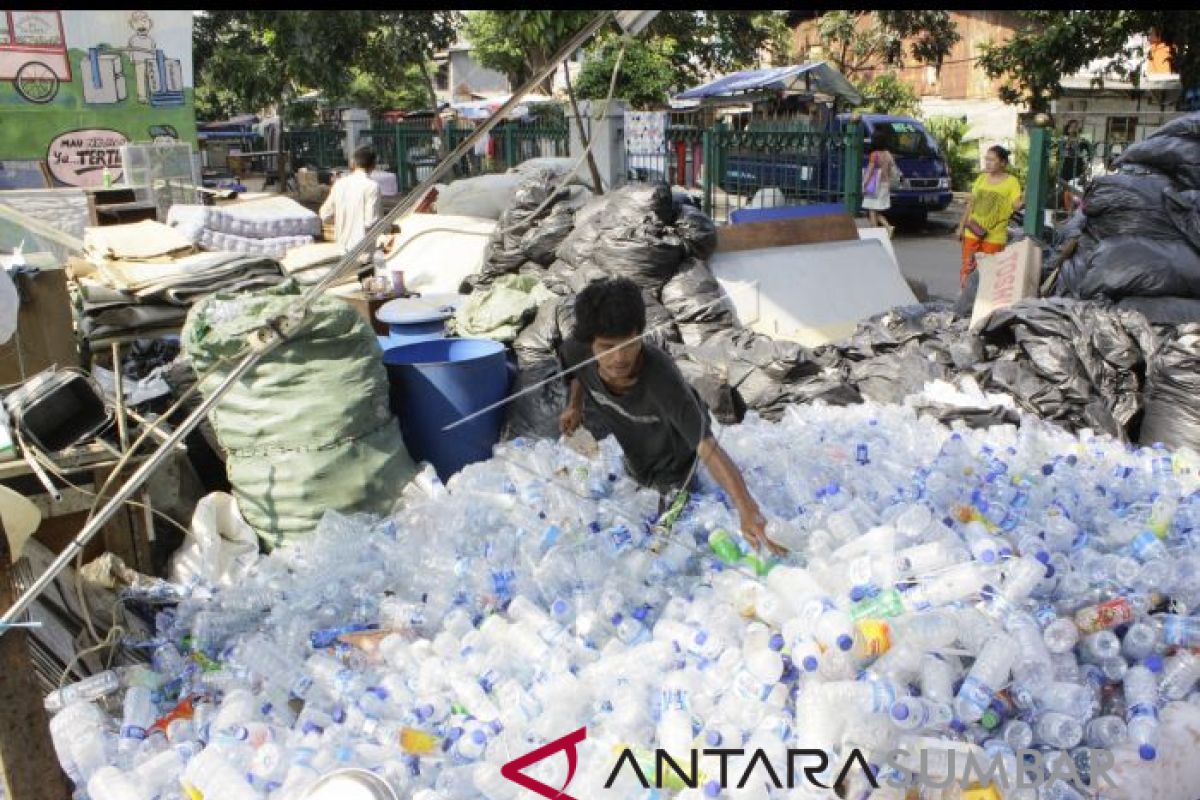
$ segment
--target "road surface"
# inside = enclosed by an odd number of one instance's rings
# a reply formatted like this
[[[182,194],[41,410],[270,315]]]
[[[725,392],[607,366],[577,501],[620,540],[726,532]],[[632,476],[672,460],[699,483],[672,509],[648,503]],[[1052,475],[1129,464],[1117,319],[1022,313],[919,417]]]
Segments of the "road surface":
[[[896,228],[893,237],[893,246],[902,272],[906,278],[921,281],[927,288],[931,298],[956,299],[959,293],[958,273],[961,261],[961,246],[954,233],[962,211],[962,205],[957,199],[946,211],[932,213],[927,222],[919,228]]]

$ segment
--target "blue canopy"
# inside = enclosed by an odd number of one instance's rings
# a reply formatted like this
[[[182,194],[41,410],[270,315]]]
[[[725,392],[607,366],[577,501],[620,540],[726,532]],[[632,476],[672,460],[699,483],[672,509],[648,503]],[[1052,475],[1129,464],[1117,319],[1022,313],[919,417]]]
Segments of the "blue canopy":
[[[827,62],[742,71],[724,76],[706,84],[688,90],[676,96],[675,100],[697,100],[719,98],[735,100],[741,95],[757,92],[779,91],[783,92],[824,93],[844,100],[851,105],[860,105],[863,101],[861,94],[837,69]]]

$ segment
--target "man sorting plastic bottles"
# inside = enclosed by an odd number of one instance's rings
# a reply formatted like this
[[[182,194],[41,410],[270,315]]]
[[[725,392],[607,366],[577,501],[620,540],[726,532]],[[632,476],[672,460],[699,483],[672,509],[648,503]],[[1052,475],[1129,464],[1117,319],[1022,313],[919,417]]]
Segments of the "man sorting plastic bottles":
[[[739,515],[742,533],[755,549],[767,548],[777,553],[786,552],[765,535],[766,520],[747,488],[741,472],[711,434],[707,408],[666,352],[642,340],[646,324],[645,302],[637,285],[624,277],[593,282],[576,296],[574,337],[563,342],[560,351],[569,373],[569,402],[559,421],[563,434],[570,435],[582,424],[585,398],[589,398],[602,422],[611,430],[625,453],[626,467],[634,479],[667,495],[678,490],[671,508],[677,514],[695,484],[695,465],[697,456],[732,501]]]

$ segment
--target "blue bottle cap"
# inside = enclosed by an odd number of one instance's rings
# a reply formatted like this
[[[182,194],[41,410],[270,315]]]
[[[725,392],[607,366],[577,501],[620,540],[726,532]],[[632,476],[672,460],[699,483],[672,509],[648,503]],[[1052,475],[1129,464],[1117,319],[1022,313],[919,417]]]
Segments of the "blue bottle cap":
[[[1152,654],[1144,660],[1144,666],[1153,673],[1157,674],[1163,669],[1163,662],[1162,657],[1156,654]]]
[[[719,782],[714,780],[705,784],[704,789],[704,793],[706,797],[717,797],[721,794],[722,788]]]
[[[781,634],[776,633],[771,636],[769,643],[770,649],[777,652],[782,650],[785,644],[785,640]]]
[[[950,724],[950,728],[956,733],[962,733],[966,731],[967,727],[962,721],[957,719],[953,719]]]
[[[815,656],[809,655],[802,660],[802,665],[806,672],[815,672],[819,666],[819,661]]]
[[[853,638],[847,634],[843,634],[838,637],[836,643],[840,650],[845,651],[849,651],[853,646]]]
[[[706,731],[705,740],[709,747],[717,747],[721,742],[722,738],[720,732],[713,730]]]
[[[618,613],[611,616],[611,624],[615,626],[620,625],[624,618],[622,614]]]
[[[910,715],[910,710],[905,704],[897,703],[891,707],[891,714],[893,718],[899,721],[905,721]]]
[[[852,602],[858,602],[862,600],[865,594],[865,590],[859,586],[854,586],[850,592],[850,598]]]
[[[1156,749],[1153,745],[1147,744],[1141,744],[1138,751],[1140,756],[1143,760],[1150,761],[1155,760],[1157,754]]]
[[[484,731],[476,729],[472,734],[471,738],[474,743],[478,745],[482,745],[486,743],[487,737]]]
[[[568,607],[566,601],[559,599],[552,604],[551,610],[554,615],[561,615],[566,613]]]

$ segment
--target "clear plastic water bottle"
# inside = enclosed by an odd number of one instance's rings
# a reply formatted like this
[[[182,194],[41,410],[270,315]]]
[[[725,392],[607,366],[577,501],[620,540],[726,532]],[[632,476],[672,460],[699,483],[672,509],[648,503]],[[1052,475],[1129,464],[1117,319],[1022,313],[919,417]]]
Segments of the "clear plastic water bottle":
[[[107,670],[52,692],[45,697],[44,702],[45,709],[52,714],[60,711],[68,705],[81,701],[93,701],[117,691],[120,687],[120,678],[114,670]]]
[[[1152,663],[1135,665],[1126,674],[1124,682],[1124,698],[1127,709],[1126,718],[1129,739],[1137,746],[1139,755],[1143,760],[1150,761],[1156,759],[1159,729],[1158,712],[1159,695],[1158,684],[1158,674],[1161,670],[1161,664]]]
[[[1051,711],[1040,716],[1034,726],[1036,740],[1047,746],[1059,749],[1069,749],[1074,747],[1083,739],[1083,729],[1080,723],[1074,718],[1066,714]]]
[[[953,719],[953,712],[949,704],[936,702],[924,698],[914,697],[900,697],[893,703],[890,714],[891,724],[902,730],[929,730],[934,731],[947,729]]]
[[[1112,749],[1126,739],[1128,734],[1125,721],[1117,716],[1105,715],[1095,717],[1088,721],[1085,730],[1085,742],[1089,747],[1101,749]]]
[[[995,633],[984,645],[958,692],[955,703],[955,715],[964,722],[976,722],[990,706],[995,694],[1007,684],[1016,655],[1016,642],[1006,633]]]

